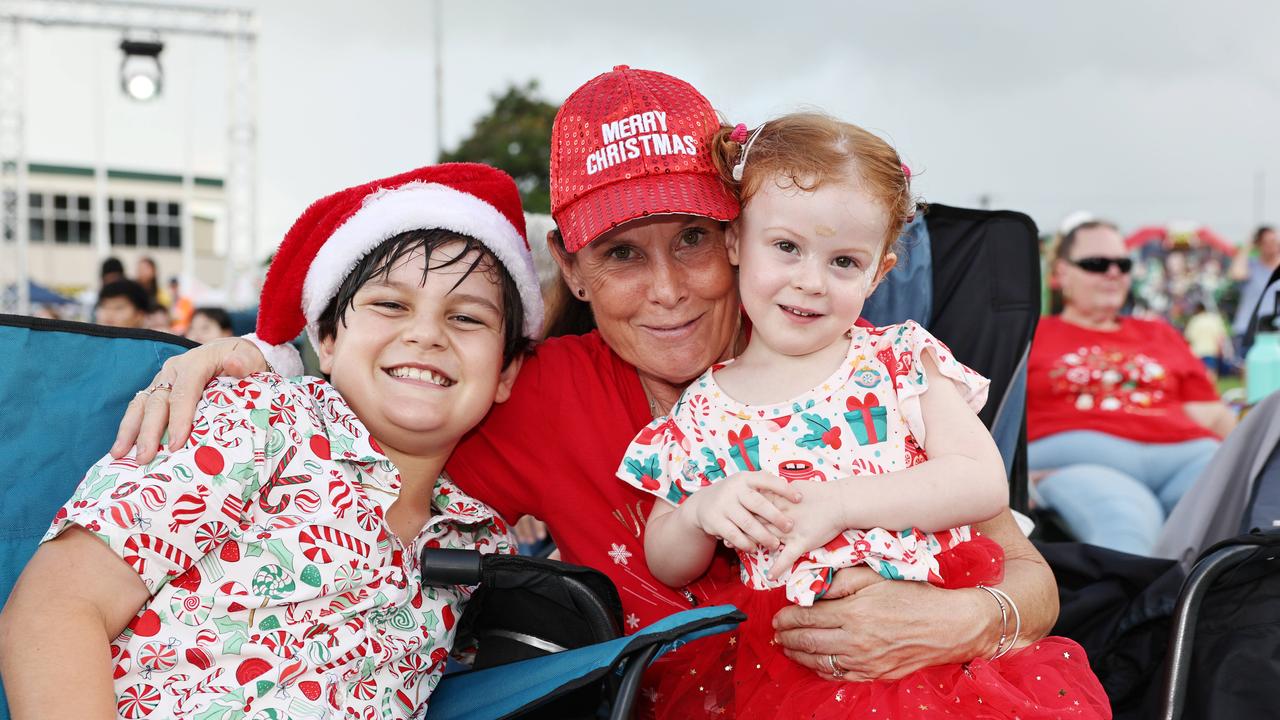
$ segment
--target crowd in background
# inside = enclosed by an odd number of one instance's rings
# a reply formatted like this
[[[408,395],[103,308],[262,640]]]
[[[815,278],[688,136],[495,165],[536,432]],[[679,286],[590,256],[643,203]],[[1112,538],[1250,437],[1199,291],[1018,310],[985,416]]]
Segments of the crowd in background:
[[[180,290],[180,283],[177,277],[171,278],[166,288],[159,284],[155,262],[146,256],[138,260],[133,277],[127,275],[123,264],[118,258],[110,257],[102,262],[99,288],[93,303],[93,321],[100,325],[123,328],[143,328],[180,335],[201,344],[223,337],[234,336],[231,316],[223,307],[196,307]]]
[[[1243,344],[1255,308],[1270,275],[1280,264],[1280,237],[1272,226],[1262,225],[1232,254],[1224,247],[1200,241],[1194,232],[1170,232],[1165,236],[1129,248],[1133,262],[1131,273],[1132,287],[1124,311],[1136,318],[1162,318],[1181,332],[1191,349],[1214,378],[1239,375],[1245,349]],[[1060,239],[1070,228],[1070,223],[1044,244],[1046,298],[1050,297],[1053,283],[1048,267]],[[1058,310],[1046,302],[1045,315]]]

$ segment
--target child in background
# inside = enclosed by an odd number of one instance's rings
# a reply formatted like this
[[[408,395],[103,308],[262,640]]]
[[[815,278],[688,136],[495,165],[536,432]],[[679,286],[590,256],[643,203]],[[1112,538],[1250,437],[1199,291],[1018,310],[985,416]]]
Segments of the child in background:
[[[672,587],[684,586],[704,573],[719,540],[739,551],[743,584],[714,599],[745,609],[749,620],[727,640],[707,638],[675,657],[655,690],[660,715],[675,718],[953,717],[1109,718],[1105,697],[1078,644],[1054,637],[1017,650],[1016,609],[999,588],[1003,559],[998,546],[967,528],[1000,513],[1008,499],[1002,463],[992,439],[974,413],[986,400],[987,381],[956,361],[944,345],[914,322],[879,328],[856,326],[865,299],[897,261],[891,245],[915,210],[907,171],[892,148],[863,129],[816,114],[797,114],[770,121],[748,136],[744,126],[723,129],[717,139],[717,161],[725,180],[738,188],[744,210],[725,235],[730,261],[739,267],[740,299],[753,325],[749,343],[740,358],[714,366],[691,384],[668,417],[656,419],[635,438],[619,470],[619,477],[658,496],[646,528],[645,549],[652,574]],[[773,642],[772,617],[785,601],[809,605],[829,591],[835,570],[866,563],[887,579],[929,582],[951,588],[977,587],[1000,604],[1008,630],[990,659],[923,669],[897,681],[832,682],[787,659]],[[831,655],[829,675],[840,680],[846,670]]]
[[[1194,313],[1188,320],[1184,334],[1192,352],[1205,366],[1211,378],[1215,379],[1229,368],[1232,354],[1232,348],[1225,321],[1219,312],[1209,310],[1203,303],[1197,302]]]
[[[220,307],[201,307],[194,310],[191,316],[189,327],[186,333],[187,338],[197,343],[204,344],[219,338],[234,336],[231,317],[227,311]]]
[[[456,443],[497,403],[505,400],[543,313],[517,189],[510,176],[482,165],[456,164],[425,168],[338,192],[311,205],[285,237],[264,285],[257,335],[272,343],[286,342],[306,327],[330,382],[262,373],[208,384],[188,443],[141,468],[131,456],[99,461],[61,511],[12,593],[1,622],[0,668],[14,718],[77,717],[420,718],[444,666],[469,587],[423,588],[418,557],[425,546],[511,552],[507,528],[487,507],[467,497],[441,471]],[[163,383],[139,394],[168,392]]]

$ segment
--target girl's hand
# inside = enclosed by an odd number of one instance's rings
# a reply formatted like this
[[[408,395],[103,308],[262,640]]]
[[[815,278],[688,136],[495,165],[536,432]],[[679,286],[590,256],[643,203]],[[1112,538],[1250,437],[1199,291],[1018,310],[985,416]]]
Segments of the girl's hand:
[[[792,523],[765,493],[778,497],[780,505],[801,502],[800,493],[792,489],[787,482],[767,472],[741,472],[733,475],[693,494],[679,508],[684,511],[693,513],[692,524],[708,535],[720,538],[729,546],[744,552],[754,552],[759,548],[776,549],[780,543],[779,536],[793,529]]]
[[[222,375],[240,378],[268,369],[266,359],[254,344],[242,338],[222,338],[167,359],[148,387],[154,389],[149,395],[137,395],[129,404],[109,454],[120,459],[136,444],[136,459],[139,464],[149,463],[156,456],[167,429],[169,448],[181,447],[186,441],[194,419],[196,407],[210,378]]]
[[[793,492],[798,491],[803,500],[797,503],[775,503],[775,508],[790,522],[790,529],[784,529],[778,538],[784,546],[769,569],[769,579],[778,580],[805,553],[820,548],[846,529],[845,491],[836,482],[795,481],[787,487]]]

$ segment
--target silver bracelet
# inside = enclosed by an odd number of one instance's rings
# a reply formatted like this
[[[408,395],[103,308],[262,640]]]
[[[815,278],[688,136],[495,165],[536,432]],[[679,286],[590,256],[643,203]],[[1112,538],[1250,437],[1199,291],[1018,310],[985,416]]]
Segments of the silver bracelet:
[[[266,366],[266,372],[276,375],[276,371],[264,354],[259,348],[259,353],[263,355],[263,359]],[[237,340],[248,342],[254,347],[257,348],[256,344],[246,339],[242,336],[238,336]]]
[[[1013,635],[1009,640],[1008,645],[992,659],[998,659],[1013,649],[1020,635],[1021,627],[1021,622],[1020,613],[1016,605],[1010,596],[1002,590],[992,587],[987,587],[986,589],[1002,598],[1008,605],[1012,611],[1015,621],[1015,627]]]
[[[988,661],[993,661],[1001,655],[1002,648],[1005,644],[1008,637],[1008,609],[1003,599],[991,588],[987,586],[979,584],[976,587],[985,591],[996,601],[1001,613],[1001,633],[996,645],[995,650]]]

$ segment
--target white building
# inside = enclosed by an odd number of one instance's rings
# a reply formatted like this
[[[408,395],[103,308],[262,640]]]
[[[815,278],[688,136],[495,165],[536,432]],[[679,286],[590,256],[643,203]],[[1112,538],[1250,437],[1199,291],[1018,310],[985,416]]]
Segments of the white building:
[[[146,255],[155,261],[161,283],[180,275],[206,287],[222,287],[227,283],[224,181],[211,177],[194,176],[188,196],[181,176],[121,169],[107,169],[106,193],[108,233],[100,240],[94,228],[96,185],[92,167],[31,163],[28,176],[29,240],[28,266],[31,280],[69,296],[98,285],[100,264],[107,256],[119,257],[131,277],[138,259]],[[183,205],[189,205],[191,222],[189,230],[183,228]]]

